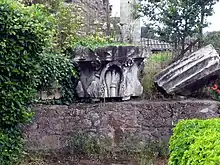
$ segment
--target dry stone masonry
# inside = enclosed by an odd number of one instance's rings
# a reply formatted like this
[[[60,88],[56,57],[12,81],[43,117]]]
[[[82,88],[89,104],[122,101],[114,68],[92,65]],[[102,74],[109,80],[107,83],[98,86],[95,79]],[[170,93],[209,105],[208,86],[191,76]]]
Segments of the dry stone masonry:
[[[107,8],[106,0],[68,0],[65,2],[72,3],[73,3],[81,7],[84,20],[85,28],[86,29],[82,29],[86,34],[95,33],[98,31],[99,32],[104,30],[103,27],[107,20],[107,16],[111,14],[106,11],[108,11]]]
[[[78,133],[82,131],[92,136],[99,138],[110,140],[112,146],[117,148],[124,144],[123,146],[131,145],[135,146],[150,140],[168,140],[172,133],[172,129],[179,120],[196,118],[203,119],[217,117],[219,117],[219,103],[214,101],[207,101],[190,100],[186,101],[154,102],[146,101],[130,102],[122,102],[91,104],[82,103],[78,104],[73,104],[69,106],[63,105],[35,105],[33,108],[36,114],[33,123],[28,125],[24,129],[24,134],[26,141],[26,148],[33,151],[42,150],[59,150],[68,149],[71,145],[71,138]]]

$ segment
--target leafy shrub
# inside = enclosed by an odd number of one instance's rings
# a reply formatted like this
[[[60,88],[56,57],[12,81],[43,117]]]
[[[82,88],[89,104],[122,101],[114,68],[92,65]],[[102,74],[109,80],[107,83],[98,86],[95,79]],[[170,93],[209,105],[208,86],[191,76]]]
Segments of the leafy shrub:
[[[202,45],[203,43],[203,47],[204,46],[211,44],[212,44],[218,53],[220,54],[220,38],[219,40],[220,36],[220,31],[214,31],[212,32],[208,32],[206,36],[204,37],[203,41]]]
[[[87,36],[83,38],[79,38],[74,42],[72,46],[73,48],[80,47],[85,47],[89,48],[93,50],[98,47],[110,46],[114,46],[129,45],[127,44],[120,43],[118,42],[113,42],[115,41],[111,38],[107,37],[102,37],[98,35],[91,35]]]
[[[19,156],[22,152],[22,143],[20,130],[20,126],[24,123],[28,122],[32,118],[32,113],[28,107],[28,105],[33,99],[35,92],[37,75],[39,74],[39,63],[41,59],[40,53],[43,51],[44,47],[49,44],[53,34],[52,25],[51,23],[53,20],[44,10],[41,6],[37,6],[25,7],[21,4],[13,0],[1,0],[0,3],[0,58],[0,92],[1,90],[0,99],[0,151],[1,149],[0,156],[1,165],[8,165],[16,163]]]
[[[40,64],[41,74],[39,74],[38,81],[38,90],[40,90],[47,89],[52,87],[56,88],[57,86],[61,86],[62,98],[61,98],[62,103],[68,103],[73,101],[75,97],[75,89],[77,77],[77,75],[74,64],[73,64],[69,58],[63,55],[58,53],[49,52],[45,52],[41,54],[42,58],[42,60]]]
[[[182,160],[182,164],[187,165],[216,165],[220,164],[220,141],[219,136],[220,138],[220,133],[216,131],[208,130],[206,131],[205,131],[203,136],[197,138],[195,142],[191,146],[190,144],[189,150],[185,152],[183,157]]]
[[[80,7],[72,3],[67,5],[63,2],[59,5],[58,9],[55,14],[57,27],[58,27],[56,31],[57,31],[55,39],[56,48],[57,48],[63,52],[68,53],[72,46],[79,36],[78,32],[83,28],[83,19],[81,16],[82,12]]]
[[[175,128],[174,129],[174,133],[170,140],[170,154],[169,165],[186,165],[191,164],[189,165],[215,164],[219,164],[220,160],[219,151],[220,145],[219,138],[220,132],[219,134],[220,128],[220,119],[199,120],[195,119],[193,120],[187,120],[179,122]]]
[[[23,143],[23,141],[20,130],[17,128],[11,128],[7,130],[7,133],[5,130],[0,132],[0,159],[1,165],[10,165],[16,162],[17,164],[19,159],[19,158],[22,154],[22,150],[21,150]]]
[[[152,97],[153,93],[154,95],[156,91],[156,88],[154,84],[154,76],[159,72],[162,70],[161,65],[159,63],[149,60],[150,61],[146,61],[144,71],[143,80],[142,78],[142,83],[144,90],[144,95],[150,97]]]
[[[79,36],[79,32],[82,32],[84,19],[83,20],[82,13],[82,8],[77,5],[73,3],[68,3],[68,4],[63,0],[19,0],[26,5],[40,4],[44,5],[45,9],[46,10],[53,15],[55,19],[53,23],[57,26],[54,29],[56,32],[53,38],[53,49],[67,53],[71,47],[71,46],[76,40]]]

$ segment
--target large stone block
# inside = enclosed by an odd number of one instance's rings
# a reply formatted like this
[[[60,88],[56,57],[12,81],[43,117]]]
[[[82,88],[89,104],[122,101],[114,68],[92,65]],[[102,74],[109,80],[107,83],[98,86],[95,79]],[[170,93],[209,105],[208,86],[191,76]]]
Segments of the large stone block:
[[[119,97],[125,100],[130,98],[132,96],[142,96],[143,88],[139,80],[139,75],[143,68],[143,60],[148,54],[143,47],[135,46],[109,46],[95,49],[94,51],[86,48],[75,50],[75,56],[73,60],[78,63],[80,74],[80,81],[78,82],[77,91],[79,97],[84,98],[115,98]]]
[[[204,47],[190,55],[186,56],[172,64],[163,70],[155,76],[155,83],[167,93],[172,94],[177,93],[175,94],[189,95],[194,91],[200,88],[206,84],[213,78],[217,77],[219,75],[220,67],[220,59],[219,55],[216,51],[212,45],[207,45],[209,46]]]

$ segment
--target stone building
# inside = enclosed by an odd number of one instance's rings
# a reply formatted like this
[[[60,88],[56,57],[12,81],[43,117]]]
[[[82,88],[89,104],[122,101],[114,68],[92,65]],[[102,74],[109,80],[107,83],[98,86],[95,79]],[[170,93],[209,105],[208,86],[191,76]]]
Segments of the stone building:
[[[136,5],[139,3],[138,0],[120,0],[120,21],[122,37],[122,41],[124,42],[133,43],[137,44],[140,43],[141,31],[140,21],[140,17],[138,15],[138,10],[136,9]]]
[[[138,1],[136,0],[116,0],[119,1],[118,5],[120,5],[120,12],[119,10],[120,15],[118,19],[118,24],[120,24],[120,27],[117,27],[113,17],[110,18],[112,10],[112,6],[109,4],[110,0],[66,0],[66,2],[70,3],[74,3],[82,7],[83,13],[83,15],[85,19],[85,32],[90,33],[100,32],[105,35],[106,34],[108,34],[107,31],[112,31],[109,33],[114,34],[115,37],[119,37],[119,41],[131,43],[139,43],[140,41],[141,30],[140,23],[140,18],[134,16],[137,11],[135,11],[135,7],[138,3]],[[109,23],[108,25],[107,27],[107,22]],[[116,30],[119,28],[121,30]]]
[[[85,31],[86,33],[105,32],[106,28],[104,26],[108,19],[110,15],[111,10],[107,0],[66,0],[67,3],[73,3],[79,5],[82,9],[83,16],[85,20]]]

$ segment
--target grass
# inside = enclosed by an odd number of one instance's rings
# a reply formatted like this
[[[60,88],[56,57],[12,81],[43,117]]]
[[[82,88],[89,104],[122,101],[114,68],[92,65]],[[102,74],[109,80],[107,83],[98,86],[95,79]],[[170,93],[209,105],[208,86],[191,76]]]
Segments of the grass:
[[[41,156],[35,155],[27,155],[22,162],[21,165],[48,165],[43,159]]]
[[[149,60],[152,62],[161,63],[165,63],[169,62],[172,58],[172,53],[168,51],[164,52],[155,53],[151,56]]]
[[[72,46],[73,48],[82,47],[88,48],[92,50],[95,50],[96,48],[110,46],[134,46],[134,45],[126,43],[116,42],[111,38],[105,37],[93,36],[89,36],[87,37],[86,37],[82,39],[77,40]]]
[[[158,52],[160,53],[155,53],[148,59],[146,59],[144,71],[144,75],[142,80],[142,84],[144,89],[144,97],[148,98],[149,99],[153,99],[155,96],[155,92],[156,94],[157,90],[154,83],[154,79],[155,75],[168,66],[170,62],[172,59],[172,53],[170,52]]]

